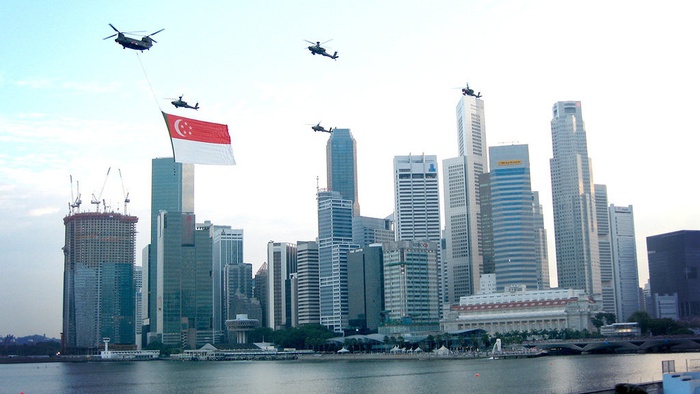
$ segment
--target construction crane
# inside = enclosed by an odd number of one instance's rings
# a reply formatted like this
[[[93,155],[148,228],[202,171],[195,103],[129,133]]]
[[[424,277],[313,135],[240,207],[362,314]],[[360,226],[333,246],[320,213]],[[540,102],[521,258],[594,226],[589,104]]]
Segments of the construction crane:
[[[111,168],[112,167],[109,167],[105,178],[103,183],[102,188],[98,197],[95,197],[95,195],[93,192],[92,197],[91,204],[95,204],[96,206],[96,212],[99,212],[99,207],[100,203],[103,203],[104,201],[102,198],[102,194],[104,190],[107,181]]]
[[[122,189],[124,197],[124,210],[123,215],[128,215],[127,209],[127,205],[130,201],[129,197],[129,193],[125,190],[121,171],[119,168],[119,174],[121,182]]]
[[[73,182],[72,175],[70,175],[71,189],[71,201],[69,204],[69,212],[72,214],[77,210],[78,213],[82,202],[79,187],[79,181],[76,181],[77,185],[77,196],[74,200],[73,187]]]

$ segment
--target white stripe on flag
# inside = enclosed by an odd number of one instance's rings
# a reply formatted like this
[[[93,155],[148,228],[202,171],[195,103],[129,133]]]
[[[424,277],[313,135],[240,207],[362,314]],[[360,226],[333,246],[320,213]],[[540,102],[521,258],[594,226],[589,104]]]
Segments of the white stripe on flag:
[[[208,143],[182,139],[172,138],[173,148],[176,162],[183,163],[203,164],[214,165],[236,165],[233,155],[231,145],[227,144]]]

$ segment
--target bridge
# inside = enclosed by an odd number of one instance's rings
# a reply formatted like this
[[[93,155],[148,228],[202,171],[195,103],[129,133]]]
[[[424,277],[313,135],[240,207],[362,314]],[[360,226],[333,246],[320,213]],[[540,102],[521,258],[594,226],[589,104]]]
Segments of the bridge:
[[[683,337],[659,337],[637,338],[612,338],[568,340],[559,340],[529,341],[522,344],[526,348],[536,349],[553,353],[565,353],[578,354],[623,352],[628,353],[654,353],[669,352],[700,351],[700,337],[692,336],[694,337],[681,336]]]

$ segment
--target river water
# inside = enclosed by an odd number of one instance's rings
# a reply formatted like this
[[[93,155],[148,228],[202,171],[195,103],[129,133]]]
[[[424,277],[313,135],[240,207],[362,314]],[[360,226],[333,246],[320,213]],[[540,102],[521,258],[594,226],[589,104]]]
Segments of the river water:
[[[321,356],[291,361],[244,361],[196,362],[166,361],[63,363],[0,364],[0,393],[266,393],[407,393],[576,393],[613,388],[616,383],[642,383],[661,380],[661,361],[675,359],[677,371],[685,371],[686,360],[700,360],[700,353],[672,353],[665,354],[580,355],[501,360],[481,359],[419,359],[409,356],[401,360],[377,359],[372,360],[348,359],[333,359]]]

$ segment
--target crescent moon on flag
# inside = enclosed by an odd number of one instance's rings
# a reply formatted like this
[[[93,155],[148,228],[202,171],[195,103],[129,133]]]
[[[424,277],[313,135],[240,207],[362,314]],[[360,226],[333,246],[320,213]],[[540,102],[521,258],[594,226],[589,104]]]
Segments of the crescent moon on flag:
[[[181,119],[177,119],[174,123],[174,127],[177,134],[183,137],[186,137],[185,134],[182,133],[179,127],[179,123],[183,120]]]

